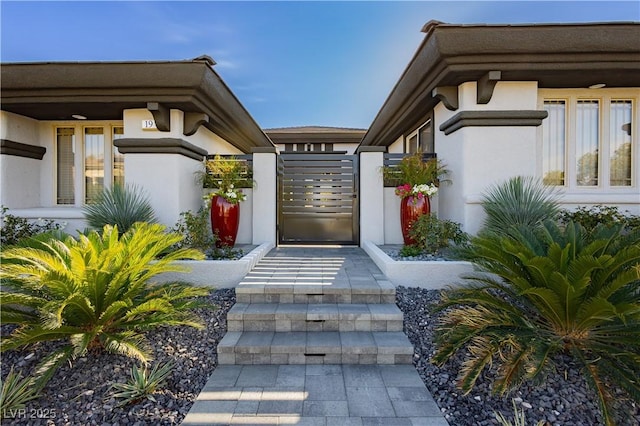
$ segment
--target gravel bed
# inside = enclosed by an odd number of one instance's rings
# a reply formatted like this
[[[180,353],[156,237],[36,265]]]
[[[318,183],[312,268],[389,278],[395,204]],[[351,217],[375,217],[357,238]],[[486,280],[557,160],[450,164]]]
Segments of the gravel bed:
[[[169,327],[156,329],[147,333],[147,337],[153,349],[154,361],[163,363],[171,359],[176,364],[165,386],[153,395],[158,402],[146,400],[123,407],[118,407],[118,401],[111,397],[111,385],[116,382],[122,383],[128,381],[134,360],[121,356],[106,353],[90,354],[74,360],[72,366],[67,365],[61,366],[43,391],[43,396],[28,403],[26,412],[17,414],[14,419],[3,419],[2,424],[38,426],[36,425],[175,425],[180,423],[191,407],[197,396],[217,364],[216,346],[226,332],[226,314],[235,302],[235,289],[220,289],[211,293],[207,300],[219,307],[216,311],[201,309],[195,311],[207,326],[202,331],[189,327]],[[2,377],[7,374],[12,365],[24,374],[30,371],[44,355],[48,353],[59,344],[48,342],[39,344],[26,351],[9,351],[2,354]],[[3,335],[9,331],[8,326],[2,326]]]
[[[497,425],[494,412],[500,412],[513,422],[514,413],[511,399],[515,399],[518,409],[524,409],[528,425],[536,425],[538,421],[545,421],[547,425],[595,426],[603,424],[595,396],[579,373],[579,368],[567,357],[561,356],[555,359],[556,369],[550,372],[540,386],[524,385],[517,391],[505,397],[498,397],[491,395],[489,382],[482,375],[478,380],[476,387],[465,397],[455,385],[458,371],[465,355],[462,350],[440,369],[429,361],[435,351],[433,340],[433,334],[437,321],[437,315],[430,312],[439,299],[439,291],[401,287],[397,289],[397,304],[404,314],[404,330],[415,347],[414,365],[451,426],[474,426]],[[640,426],[640,409],[629,404],[625,411],[624,425]]]
[[[402,249],[402,245],[382,245],[378,246],[382,251],[394,260],[399,261],[445,261],[450,260],[444,255],[436,255],[423,253],[419,255],[415,256],[404,256],[400,255],[400,250]]]

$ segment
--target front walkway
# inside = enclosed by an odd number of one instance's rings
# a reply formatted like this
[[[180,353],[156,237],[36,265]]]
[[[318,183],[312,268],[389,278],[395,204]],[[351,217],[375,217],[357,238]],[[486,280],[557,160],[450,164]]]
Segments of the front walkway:
[[[446,421],[411,363],[412,347],[401,330],[402,314],[394,304],[395,290],[363,250],[355,247],[325,248],[280,247],[273,250],[249,273],[236,289],[238,301],[228,316],[230,330],[218,346],[219,364],[184,420],[183,425],[363,425],[395,425],[448,426]]]

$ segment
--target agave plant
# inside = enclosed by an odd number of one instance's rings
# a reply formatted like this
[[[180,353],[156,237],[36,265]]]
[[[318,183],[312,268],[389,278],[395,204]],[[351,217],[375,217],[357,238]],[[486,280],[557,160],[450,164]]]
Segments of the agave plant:
[[[140,400],[146,398],[156,403],[153,393],[163,384],[170,374],[175,364],[171,360],[163,364],[157,364],[149,371],[146,365],[140,367],[133,365],[131,371],[131,377],[129,381],[125,383],[117,383],[112,386],[115,391],[112,396],[123,400],[118,406],[123,406]]]
[[[557,192],[551,187],[546,186],[539,180],[533,177],[516,176],[502,183],[492,186],[483,196],[482,205],[486,215],[484,226],[485,230],[502,233],[518,232],[518,229],[527,229],[537,226],[545,220],[553,218],[561,211],[557,198]]]
[[[115,183],[110,189],[106,188],[96,197],[96,201],[85,206],[83,210],[86,220],[90,227],[97,229],[101,229],[106,225],[113,225],[118,227],[122,232],[126,232],[135,222],[146,222],[153,223],[157,222],[154,211],[148,198],[139,187],[132,185],[123,186]]]
[[[2,340],[2,351],[24,347],[42,341],[64,340],[68,343],[45,358],[35,372],[41,384],[51,377],[56,367],[71,357],[82,355],[90,349],[122,354],[147,362],[151,356],[143,331],[159,326],[174,325],[203,326],[189,310],[199,305],[196,297],[208,294],[207,290],[178,283],[154,284],[150,281],[159,273],[184,271],[173,263],[178,259],[201,259],[204,255],[193,249],[166,250],[181,239],[179,235],[167,233],[163,225],[139,223],[120,236],[117,227],[105,226],[101,235],[96,230],[76,238],[68,236],[63,240],[31,240],[31,246],[12,247],[2,252],[0,272],[4,291],[0,292],[1,319],[3,323],[20,325],[13,333]]]
[[[621,226],[610,227],[600,226],[592,232],[586,232],[580,225],[570,222],[563,228],[548,220],[542,226],[532,231],[510,236],[487,233],[473,239],[472,244],[462,250],[462,254],[480,267],[471,284],[445,293],[440,308],[444,312],[435,337],[439,347],[433,361],[441,365],[462,348],[468,351],[459,376],[459,386],[468,394],[486,367],[494,374],[493,391],[502,394],[517,387],[526,380],[543,378],[543,372],[553,364],[555,355],[562,353],[569,355],[581,366],[587,381],[597,393],[606,425],[614,424],[612,385],[620,389],[637,402],[640,398],[640,258],[640,233],[623,234]]]
[[[25,379],[20,372],[16,372],[11,368],[5,379],[0,381],[0,413],[2,413],[2,417],[9,416],[25,408],[25,403],[34,399],[37,399],[40,395],[40,390],[36,387],[34,379],[28,376]]]

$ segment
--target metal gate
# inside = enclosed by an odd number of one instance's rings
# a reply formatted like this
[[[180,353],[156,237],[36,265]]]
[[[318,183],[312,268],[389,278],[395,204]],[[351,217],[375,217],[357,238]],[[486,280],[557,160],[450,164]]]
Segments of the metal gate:
[[[278,225],[280,243],[322,243],[357,244],[359,239],[358,230],[358,202],[357,198],[358,178],[357,155],[317,153],[286,153],[279,156],[278,169],[279,180]]]

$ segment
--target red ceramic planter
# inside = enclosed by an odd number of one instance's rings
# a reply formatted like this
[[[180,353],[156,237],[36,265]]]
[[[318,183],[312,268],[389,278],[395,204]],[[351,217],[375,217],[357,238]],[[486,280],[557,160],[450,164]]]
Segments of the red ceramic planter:
[[[217,195],[212,197],[211,204],[211,221],[213,233],[217,235],[216,246],[219,248],[225,246],[234,246],[236,240],[239,224],[239,212],[240,208],[239,203],[234,204],[227,201],[222,197]]]
[[[422,215],[430,213],[430,204],[429,197],[418,198],[409,196],[402,199],[400,204],[401,226],[404,243],[406,245],[412,245],[416,243],[409,235],[411,227],[417,218]]]

